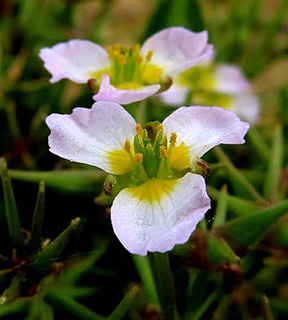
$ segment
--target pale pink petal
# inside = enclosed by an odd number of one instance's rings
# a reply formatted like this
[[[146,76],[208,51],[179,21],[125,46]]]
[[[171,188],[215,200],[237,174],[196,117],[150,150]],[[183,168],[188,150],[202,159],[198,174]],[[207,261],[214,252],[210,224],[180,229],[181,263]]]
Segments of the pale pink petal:
[[[188,173],[182,178],[177,180],[172,191],[166,193],[157,201],[152,202],[135,197],[135,190],[141,186],[123,189],[117,196],[114,201],[111,210],[112,225],[116,235],[125,248],[132,253],[141,255],[145,255],[149,252],[164,252],[172,249],[175,244],[182,244],[188,241],[191,234],[195,229],[199,221],[203,219],[206,212],[210,207],[210,200],[206,192],[205,180],[202,176],[190,173]]]
[[[259,121],[260,115],[260,104],[259,100],[257,96],[251,92],[246,92],[248,93],[241,93],[235,94],[231,96],[232,100],[231,110],[238,114],[241,118],[251,124],[254,124]]]
[[[110,65],[109,59],[106,51],[98,45],[86,40],[71,40],[64,43],[60,43],[50,48],[42,48],[39,55],[44,62],[45,68],[51,73],[52,77],[50,80],[53,83],[65,78],[66,78],[78,83],[85,83],[91,78],[93,73],[106,68]]]
[[[129,90],[117,89],[110,84],[110,78],[108,74],[103,74],[99,92],[92,97],[96,101],[109,101],[116,102],[122,104],[129,104],[134,102],[143,100],[153,95],[160,89],[160,85],[154,85],[146,86],[140,89],[134,90]]]
[[[161,66],[164,72],[171,75],[178,73],[204,61],[207,61],[211,59],[213,55],[213,46],[207,44],[208,38],[207,31],[196,33],[182,27],[173,27],[162,30],[145,41],[140,52],[145,56],[151,49],[153,52],[151,63]]]
[[[227,94],[231,94],[245,91],[249,90],[251,86],[249,82],[244,76],[240,69],[237,66],[221,64],[216,67],[215,72],[215,88],[214,86],[215,91]]]
[[[189,88],[186,86],[181,86],[176,83],[175,84],[173,83],[171,87],[166,91],[158,95],[165,105],[179,107],[179,106],[184,104],[186,99],[186,97],[189,91]]]
[[[91,109],[83,108],[75,108],[71,115],[52,114],[46,118],[46,122],[51,130],[48,142],[51,152],[59,156],[68,160],[91,165],[98,167],[108,172],[117,174],[112,168],[109,153],[116,150],[122,150],[126,139],[133,142],[136,122],[125,109],[116,103],[108,102],[98,102],[93,105]]]
[[[184,142],[189,149],[191,157],[196,156],[200,157],[209,150],[215,146],[221,144],[241,144],[245,142],[244,137],[248,130],[249,126],[247,123],[241,121],[235,113],[225,110],[219,107],[206,107],[199,106],[195,107],[181,107],[175,111],[163,121],[164,131],[169,138],[172,132],[176,132],[178,137],[177,139],[178,143]]]

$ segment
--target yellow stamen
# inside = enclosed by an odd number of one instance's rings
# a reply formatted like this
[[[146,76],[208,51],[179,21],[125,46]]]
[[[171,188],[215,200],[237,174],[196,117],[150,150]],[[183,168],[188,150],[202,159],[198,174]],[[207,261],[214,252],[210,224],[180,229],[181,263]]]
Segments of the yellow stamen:
[[[124,144],[124,149],[129,153],[131,153],[131,144],[129,140],[126,140]]]
[[[156,128],[157,130],[158,131],[164,130],[163,129],[163,124],[161,123],[159,123]]]
[[[115,50],[119,52],[120,52],[121,49],[121,45],[119,44],[115,44],[114,47]]]
[[[134,45],[132,51],[133,49],[133,53],[138,54],[139,54],[141,47],[139,43],[138,43]]]
[[[166,147],[164,146],[160,146],[160,158],[163,159],[168,157],[168,151]]]
[[[141,124],[137,124],[135,130],[136,128],[136,131],[138,135],[142,136],[143,132],[143,130]]]
[[[136,64],[138,65],[142,64],[143,60],[143,56],[139,55],[138,57],[137,55]]]
[[[114,50],[112,46],[109,46],[107,50],[108,54],[108,57],[111,59],[115,58],[114,57],[113,52],[114,54]]]
[[[177,133],[173,132],[172,131],[170,139],[170,143],[172,146],[173,148],[175,146],[177,139]]]
[[[139,153],[135,154],[135,160],[136,162],[141,164],[143,161],[143,154]]]
[[[122,54],[118,56],[118,64],[121,65],[125,65],[127,63],[127,59],[126,59],[125,55]]]
[[[146,61],[149,62],[150,62],[153,55],[153,51],[151,50],[149,50],[146,56]]]

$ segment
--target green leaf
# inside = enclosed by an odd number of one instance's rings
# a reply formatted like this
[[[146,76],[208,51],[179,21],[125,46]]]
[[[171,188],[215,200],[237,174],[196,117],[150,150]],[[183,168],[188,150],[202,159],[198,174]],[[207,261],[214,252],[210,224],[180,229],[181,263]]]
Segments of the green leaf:
[[[26,313],[29,309],[31,303],[31,299],[29,298],[20,298],[11,303],[3,305],[0,306],[0,319],[7,319],[8,316],[17,314],[22,313]]]
[[[251,201],[227,194],[227,203],[228,209],[232,210],[234,212],[239,216],[241,216],[246,215],[259,210],[260,209],[259,205]],[[219,200],[221,195],[221,192],[214,188],[210,186],[207,186],[208,193],[210,197],[214,200]]]
[[[228,157],[220,147],[219,146],[214,149],[217,157],[218,157],[219,161],[224,162],[229,175],[231,181],[236,190],[237,191],[242,194],[244,190],[246,194],[256,201],[260,203],[265,203],[266,201],[265,200],[254,187],[245,177],[232,163]]]
[[[277,125],[274,132],[272,146],[269,159],[268,168],[267,174],[265,175],[264,188],[264,195],[267,200],[276,201],[278,193],[278,187],[282,168],[283,152],[284,147],[283,138],[282,127],[279,125]]]
[[[193,320],[200,320],[204,314],[208,309],[211,305],[211,304],[215,302],[215,301],[218,297],[220,294],[220,290],[217,290],[215,291],[207,297],[205,301],[203,302],[199,308],[190,319]]]
[[[28,243],[28,247],[31,253],[37,250],[41,247],[42,240],[41,239],[42,229],[44,216],[45,194],[45,185],[43,181],[41,181],[39,187],[39,189],[35,208],[33,216],[32,226],[30,239]]]
[[[158,6],[158,7],[151,19],[144,36],[142,40],[144,41],[155,33],[165,28],[175,26],[183,26],[193,31],[200,31],[204,30],[204,26],[201,11],[197,0],[162,0]]]
[[[207,256],[209,261],[215,264],[230,263],[239,263],[240,259],[239,258],[224,240],[220,238],[212,233],[207,234]]]
[[[4,158],[0,158],[0,169],[2,180],[2,184],[3,188],[4,198],[6,217],[7,222],[11,239],[14,246],[19,249],[23,249],[25,244],[22,230],[21,226],[17,207],[13,191],[11,180],[8,174],[6,162],[5,162]]]
[[[263,295],[263,300],[262,298],[263,304],[263,320],[274,320],[274,317],[272,313],[268,297],[265,295]]]
[[[52,262],[58,257],[66,246],[73,235],[75,233],[80,222],[80,218],[75,218],[77,219],[72,220],[69,226],[52,242],[45,248],[41,251],[36,254],[32,259],[30,268],[41,273],[48,271],[50,267]]]
[[[219,228],[220,233],[227,242],[234,248],[247,248],[247,247],[258,243],[272,225],[274,223],[281,217],[288,212],[288,199],[278,204],[247,216],[241,217],[225,224]]]
[[[227,185],[224,185],[221,190],[220,192],[220,196],[219,196],[215,213],[215,216],[213,222],[213,227],[216,227],[221,225],[226,221],[227,209],[228,196],[227,195]]]
[[[255,150],[265,163],[269,157],[270,152],[269,148],[267,144],[260,133],[257,131],[255,127],[251,127],[253,128],[250,128],[247,134],[247,139],[253,146],[253,150]]]
[[[128,310],[132,307],[135,300],[136,296],[139,291],[139,287],[138,286],[134,286],[125,296],[118,306],[116,308],[111,314],[108,318],[108,320],[121,320],[125,315]]]
[[[17,180],[35,183],[39,184],[40,180],[45,182],[46,187],[50,188],[58,192],[64,193],[81,194],[94,194],[98,193],[102,189],[106,174],[100,170],[94,169],[96,170],[66,170],[44,171],[31,171],[13,170],[9,170],[9,173],[12,178]]]
[[[54,306],[56,306],[66,311],[72,315],[84,320],[102,320],[107,319],[97,314],[92,310],[83,305],[69,297],[68,297],[60,292],[52,290],[46,294],[44,299],[50,304]]]

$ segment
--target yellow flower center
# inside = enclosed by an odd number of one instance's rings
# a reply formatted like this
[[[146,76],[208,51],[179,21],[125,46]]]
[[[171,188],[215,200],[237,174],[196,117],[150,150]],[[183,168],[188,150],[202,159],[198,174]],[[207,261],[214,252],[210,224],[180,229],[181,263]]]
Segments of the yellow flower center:
[[[189,148],[183,143],[177,144],[177,135],[174,131],[170,137],[169,141],[164,133],[162,124],[152,127],[143,129],[141,125],[138,123],[135,129],[136,133],[133,143],[127,140],[124,143],[123,149],[113,151],[109,153],[109,160],[113,172],[118,175],[122,175],[132,170],[134,174],[135,180],[142,183],[151,178],[169,180],[177,178],[185,173],[190,167],[190,161]]]
[[[99,82],[101,81],[102,74],[108,74],[110,77],[111,84],[118,89],[129,90],[136,90],[148,85],[159,84],[161,85],[161,90],[166,90],[171,86],[172,82],[171,78],[165,75],[161,67],[152,63],[153,51],[149,51],[145,56],[141,55],[139,43],[129,48],[123,47],[117,44],[108,48],[108,56],[110,60],[110,67],[91,74],[91,77],[95,79]]]

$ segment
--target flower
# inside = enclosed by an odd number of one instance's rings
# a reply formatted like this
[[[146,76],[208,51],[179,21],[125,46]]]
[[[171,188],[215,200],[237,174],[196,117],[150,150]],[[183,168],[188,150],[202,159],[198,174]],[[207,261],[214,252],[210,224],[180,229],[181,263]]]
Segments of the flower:
[[[200,220],[204,218],[205,213],[210,207],[210,200],[206,192],[204,177],[196,173],[199,164],[203,167],[200,157],[214,146],[222,143],[231,144],[241,144],[249,126],[246,122],[241,122],[237,115],[218,107],[183,107],[174,112],[161,123],[156,126],[154,122],[147,129],[138,124],[125,109],[116,103],[110,102],[96,102],[91,109],[81,108],[75,108],[71,115],[51,114],[46,121],[51,130],[49,141],[50,151],[59,156],[66,159],[98,167],[111,174],[116,175],[116,180],[119,184],[116,197],[111,208],[112,225],[115,233],[126,249],[132,253],[143,255],[156,251],[164,252],[172,249],[175,244],[181,244],[186,242]]]
[[[94,96],[94,100],[99,101],[112,101],[124,104],[128,104],[133,102],[142,100],[160,91],[166,90],[172,83],[172,76],[197,64],[209,58],[213,55],[213,46],[207,44],[208,36],[206,31],[199,33],[192,32],[182,27],[173,27],[162,30],[151,37],[143,44],[142,49],[138,43],[130,48],[121,47],[119,44],[109,47],[107,51],[98,45],[86,40],[71,40],[67,42],[58,44],[50,48],[42,48],[40,52],[40,56],[44,63],[45,68],[52,74],[51,82],[53,83],[66,78],[78,83],[85,83],[89,81],[92,87],[98,91]]]
[[[167,105],[181,105],[186,102],[186,98],[190,99],[189,103],[192,103],[211,106],[216,104],[217,105],[237,113],[240,117],[252,124],[259,120],[260,106],[257,96],[252,92],[250,83],[243,75],[241,71],[237,66],[224,64],[215,64],[210,61],[210,63],[202,64],[185,71],[177,76],[174,80],[173,84],[170,89],[160,94],[162,101]],[[191,98],[189,98],[189,92],[191,92]]]

